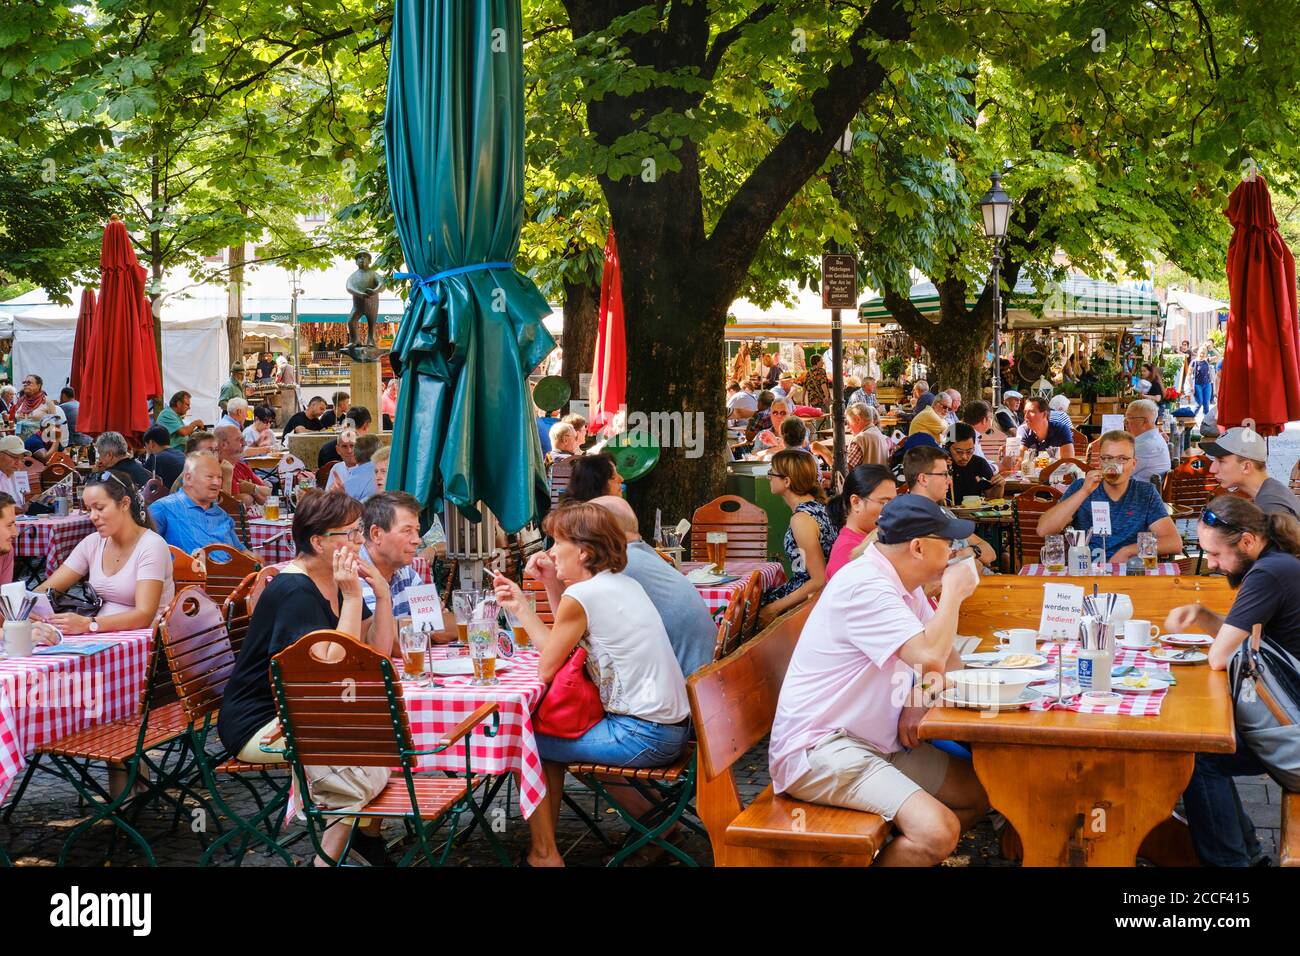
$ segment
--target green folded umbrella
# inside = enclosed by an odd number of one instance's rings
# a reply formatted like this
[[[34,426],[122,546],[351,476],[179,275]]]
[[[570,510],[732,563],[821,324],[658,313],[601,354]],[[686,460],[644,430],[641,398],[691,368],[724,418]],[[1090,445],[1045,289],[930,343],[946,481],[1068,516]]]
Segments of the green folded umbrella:
[[[556,345],[540,321],[551,309],[530,279],[513,269],[523,217],[524,142],[521,19],[519,0],[397,0],[394,10],[385,133],[390,195],[407,271],[396,275],[413,283],[390,358],[402,381],[395,419],[387,487],[411,492],[431,511],[439,511],[445,498],[475,518],[481,500],[509,533],[534,519],[539,495],[546,495],[543,457],[525,377]]]

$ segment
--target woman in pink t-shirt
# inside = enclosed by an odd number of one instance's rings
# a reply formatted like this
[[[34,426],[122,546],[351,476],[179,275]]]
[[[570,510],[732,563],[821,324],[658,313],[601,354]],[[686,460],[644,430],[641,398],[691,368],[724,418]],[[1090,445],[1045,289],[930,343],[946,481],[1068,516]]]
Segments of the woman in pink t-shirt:
[[[85,577],[103,602],[100,611],[92,617],[68,612],[53,615],[51,622],[67,635],[151,628],[160,610],[168,607],[175,593],[170,552],[164,539],[149,527],[150,520],[129,477],[107,470],[94,476],[86,483],[84,501],[96,531],[81,541],[60,568],[36,589],[65,591]]]
[[[828,582],[836,571],[850,561],[852,553],[876,527],[877,520],[883,507],[896,496],[896,486],[893,474],[884,465],[858,465],[848,472],[842,493],[831,501],[828,509],[832,520],[840,529],[827,561],[826,576]]]

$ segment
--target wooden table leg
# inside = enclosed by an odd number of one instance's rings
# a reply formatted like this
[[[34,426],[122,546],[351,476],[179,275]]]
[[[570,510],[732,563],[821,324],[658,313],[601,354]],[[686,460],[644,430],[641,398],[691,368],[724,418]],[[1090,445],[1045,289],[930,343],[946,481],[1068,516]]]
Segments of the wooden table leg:
[[[1140,845],[1156,826],[1167,819],[1192,774],[1195,759],[1191,753],[1060,748],[1018,745],[974,744],[973,765],[993,807],[1006,817],[1023,841],[1025,866],[1134,866]]]

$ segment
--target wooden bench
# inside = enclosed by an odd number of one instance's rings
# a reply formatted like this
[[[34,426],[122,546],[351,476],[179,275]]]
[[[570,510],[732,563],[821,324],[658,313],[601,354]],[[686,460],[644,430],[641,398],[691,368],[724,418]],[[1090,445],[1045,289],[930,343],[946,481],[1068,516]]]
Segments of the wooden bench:
[[[807,602],[783,616],[731,655],[700,670],[686,682],[698,739],[697,811],[708,832],[716,866],[869,866],[890,831],[890,825],[877,814],[802,802],[774,792],[771,784],[746,807],[742,804],[732,765],[770,732],[783,679],[797,641],[814,602]]]
[[[1281,828],[1278,847],[1280,865],[1286,867],[1300,867],[1300,792],[1284,792],[1281,813]]]

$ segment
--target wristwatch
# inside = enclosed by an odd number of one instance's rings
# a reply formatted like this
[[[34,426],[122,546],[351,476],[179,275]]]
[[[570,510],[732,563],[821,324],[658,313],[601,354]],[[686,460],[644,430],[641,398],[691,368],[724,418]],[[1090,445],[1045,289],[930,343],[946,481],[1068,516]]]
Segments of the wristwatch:
[[[91,633],[97,633],[100,628],[98,621],[94,617],[90,617],[89,624],[88,628]]]

